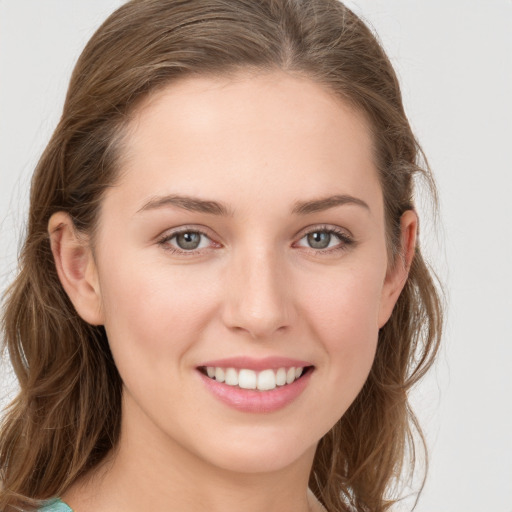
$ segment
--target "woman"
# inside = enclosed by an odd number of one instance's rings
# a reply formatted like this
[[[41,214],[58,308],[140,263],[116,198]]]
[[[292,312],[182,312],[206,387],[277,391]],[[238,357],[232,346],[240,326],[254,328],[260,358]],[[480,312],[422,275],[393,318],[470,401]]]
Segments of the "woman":
[[[414,176],[424,176],[434,189],[428,169],[420,166],[421,152],[404,114],[399,87],[391,65],[372,34],[357,17],[336,0],[147,0],[129,2],[109,17],[87,45],[73,73],[61,120],[34,174],[28,232],[18,277],[8,292],[4,319],[5,339],[22,389],[5,416],[0,438],[1,509],[89,512],[150,510],[383,511],[393,505],[391,490],[402,471],[413,468],[412,427],[416,423],[407,403],[407,391],[429,369],[438,346],[442,315],[436,288],[418,247],[416,214],[412,197]]]

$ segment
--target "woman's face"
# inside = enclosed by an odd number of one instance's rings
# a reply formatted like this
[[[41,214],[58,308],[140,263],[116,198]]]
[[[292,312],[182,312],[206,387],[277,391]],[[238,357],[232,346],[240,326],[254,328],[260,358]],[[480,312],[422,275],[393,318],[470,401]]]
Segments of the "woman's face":
[[[276,72],[228,79],[190,78],[167,87],[145,101],[130,121],[118,183],[107,191],[102,206],[95,248],[95,286],[98,296],[97,322],[105,325],[112,352],[124,384],[123,421],[124,430],[156,442],[162,453],[180,451],[217,467],[244,472],[273,471],[313,455],[317,442],[345,412],[364,384],[374,359],[379,329],[388,318],[399,291],[395,274],[388,270],[382,193],[372,155],[372,142],[364,118],[320,86],[308,80]]]

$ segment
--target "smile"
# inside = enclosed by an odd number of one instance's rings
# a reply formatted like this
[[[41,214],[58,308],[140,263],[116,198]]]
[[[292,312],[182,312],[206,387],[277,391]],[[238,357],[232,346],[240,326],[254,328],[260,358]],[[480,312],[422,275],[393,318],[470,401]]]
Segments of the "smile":
[[[258,372],[254,370],[242,368],[238,369],[230,367],[227,368],[208,366],[199,368],[200,371],[211,379],[224,384],[242,389],[264,391],[268,391],[273,390],[277,387],[281,387],[289,385],[302,376],[310,367],[283,367],[276,369],[265,369]]]
[[[225,359],[205,362],[196,369],[206,389],[223,404],[242,412],[255,413],[270,413],[278,411],[297,401],[307,387],[316,368],[306,361],[277,357],[271,357],[263,359],[253,359],[245,357],[236,357]]]

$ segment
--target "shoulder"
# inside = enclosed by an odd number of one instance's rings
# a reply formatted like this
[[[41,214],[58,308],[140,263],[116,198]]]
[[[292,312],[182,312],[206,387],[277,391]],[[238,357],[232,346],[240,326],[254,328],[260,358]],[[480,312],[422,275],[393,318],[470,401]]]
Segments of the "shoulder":
[[[38,512],[73,512],[71,508],[59,499],[55,499],[46,503],[43,507],[38,509]]]

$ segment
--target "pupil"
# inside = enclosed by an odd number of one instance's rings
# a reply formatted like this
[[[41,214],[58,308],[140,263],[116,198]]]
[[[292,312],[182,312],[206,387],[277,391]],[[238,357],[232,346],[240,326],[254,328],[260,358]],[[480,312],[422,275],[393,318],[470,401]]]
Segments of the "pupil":
[[[308,241],[309,245],[313,248],[322,249],[328,247],[331,239],[331,234],[326,232],[315,232],[308,235]]]
[[[177,235],[177,242],[178,246],[182,249],[186,249],[191,250],[195,249],[199,246],[200,240],[200,234],[192,232],[185,232]]]

